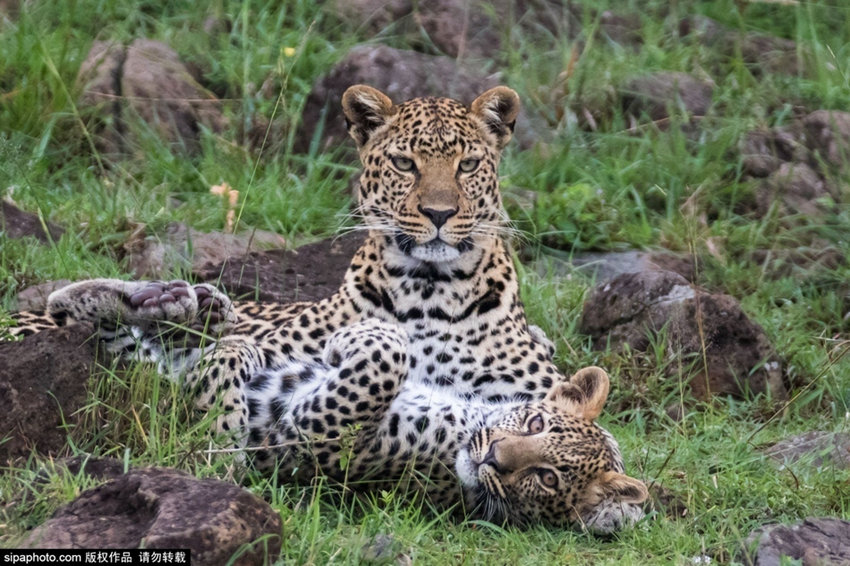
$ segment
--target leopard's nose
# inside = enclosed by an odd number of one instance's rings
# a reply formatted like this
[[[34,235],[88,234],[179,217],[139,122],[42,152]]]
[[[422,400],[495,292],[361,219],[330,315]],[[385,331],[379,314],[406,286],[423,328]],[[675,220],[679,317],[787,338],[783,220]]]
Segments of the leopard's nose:
[[[502,439],[497,439],[491,443],[487,452],[484,457],[479,463],[479,465],[488,465],[492,467],[499,473],[503,473],[503,470],[498,461],[496,457],[496,446]]]
[[[423,207],[420,205],[418,208],[419,212],[431,221],[438,230],[450,218],[458,213],[458,209],[454,208],[442,209],[438,209]]]

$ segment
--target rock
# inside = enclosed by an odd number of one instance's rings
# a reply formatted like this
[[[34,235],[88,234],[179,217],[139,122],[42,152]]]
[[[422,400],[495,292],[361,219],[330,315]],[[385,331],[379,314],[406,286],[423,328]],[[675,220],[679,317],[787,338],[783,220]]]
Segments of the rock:
[[[203,233],[190,228],[182,223],[175,222],[170,224],[163,235],[145,236],[144,227],[137,229],[124,245],[126,267],[137,278],[159,278],[165,274],[183,269],[198,273],[211,265],[218,265],[227,260],[241,257],[253,251],[284,246],[286,242],[282,236],[267,231],[257,230],[242,234],[231,234],[219,232]]]
[[[18,293],[16,299],[16,311],[45,311],[47,304],[47,299],[52,292],[70,284],[72,281],[65,279],[54,281],[49,281],[39,284],[27,287]]]
[[[21,0],[0,0],[0,27],[4,23],[2,20],[7,17],[10,21],[14,21],[19,16]]]
[[[62,424],[73,426],[76,420],[75,412],[83,406],[86,399],[86,384],[96,362],[96,343],[89,339],[93,331],[88,325],[76,325],[68,327],[46,330],[17,342],[0,342],[0,397],[3,401],[3,410],[0,414],[0,463],[5,463],[12,459],[29,456],[33,448],[40,454],[57,455],[65,448],[68,432]]]
[[[607,10],[599,14],[599,30],[608,41],[621,46],[630,47],[639,47],[643,42],[642,32],[643,26],[641,21],[637,14],[624,15]],[[580,21],[579,17],[575,18]]]
[[[180,471],[160,468],[151,468],[132,471],[98,487],[85,491],[27,537],[23,546],[31,548],[117,548],[190,549],[192,565],[224,565],[238,550],[241,555],[232,563],[242,565],[271,563],[280,553],[282,526],[280,516],[267,503],[240,487],[213,479],[200,480]]]
[[[537,38],[550,36],[554,50],[558,36],[575,37],[577,29],[575,12],[569,4],[551,0],[432,0],[426,2],[417,2],[413,0],[338,0],[332,3],[335,12],[339,13],[351,29],[367,30],[370,35],[380,34],[405,37],[407,43],[423,50],[436,48],[440,52],[456,59],[470,58],[491,61],[500,57],[500,51],[510,46],[504,40],[524,31],[535,32]],[[615,22],[612,14],[599,25],[606,31],[610,28],[612,35],[617,36],[624,22]]]
[[[811,113],[802,120],[802,128],[805,134],[806,145],[812,152],[813,166],[822,162],[839,170],[846,169],[850,160],[850,113],[827,110],[819,110]]]
[[[675,72],[660,72],[634,78],[626,82],[621,91],[622,104],[625,111],[636,117],[646,114],[652,121],[658,121],[669,117],[672,109],[676,109],[690,117],[706,115],[711,105],[714,87],[712,82],[701,80],[685,73]]]
[[[341,284],[351,259],[366,237],[363,232],[353,232],[345,235],[300,247],[295,250],[274,250],[252,253],[242,257],[233,258],[217,265],[209,265],[195,274],[200,278],[222,287],[233,297],[241,297],[263,301],[285,302],[321,300],[335,293]]]
[[[354,149],[346,130],[340,104],[342,94],[350,85],[359,83],[367,84],[385,92],[394,102],[398,103],[420,96],[445,96],[469,103],[486,90],[501,83],[496,75],[484,75],[478,70],[459,64],[449,57],[435,56],[378,45],[363,45],[355,47],[327,74],[316,81],[305,104],[301,125],[294,144],[297,151],[308,152],[319,125],[323,128],[318,150],[324,150],[342,145]],[[523,111],[517,121],[516,135],[521,145],[528,147],[537,141],[534,132],[529,131],[529,119]]]
[[[747,175],[760,178],[768,176],[779,168],[783,162],[796,161],[804,161],[808,159],[808,151],[790,128],[776,128],[771,130],[757,130],[749,132],[742,138],[739,146],[742,157],[743,172]]]
[[[627,347],[642,352],[651,346],[653,333],[666,329],[668,356],[681,357],[684,367],[694,364],[690,386],[695,398],[706,400],[712,395],[730,394],[737,397],[763,393],[770,394],[775,401],[787,398],[787,391],[782,379],[781,363],[762,328],[750,320],[733,297],[720,294],[711,294],[691,285],[680,275],[665,271],[645,271],[621,275],[596,287],[584,305],[579,331],[592,337],[595,350],[609,348],[618,352]],[[680,365],[671,363],[671,371],[677,371]]]
[[[117,157],[135,151],[148,129],[156,133],[175,149],[183,149],[191,153],[199,150],[201,128],[208,128],[214,132],[220,132],[226,123],[220,109],[220,101],[196,82],[175,51],[161,42],[140,38],[125,46],[115,43],[95,41],[78,74],[77,82],[84,91],[79,104],[81,111],[96,119],[97,146],[105,155]]]
[[[758,186],[756,197],[756,212],[760,218],[771,212],[774,206],[778,206],[777,214],[788,222],[788,217],[800,215],[800,222],[807,224],[811,222],[813,218],[820,217],[832,211],[838,195],[833,194],[833,190],[818,173],[805,163],[793,163],[785,162]]]
[[[748,566],[778,566],[791,563],[788,559],[799,560],[805,566],[834,565],[850,565],[850,522],[835,518],[808,518],[800,523],[793,525],[772,525],[759,528],[749,535],[746,542],[747,549],[739,559]]]
[[[691,282],[695,281],[694,263],[692,258],[665,252],[648,252],[634,250],[622,252],[597,252],[575,253],[567,261],[547,254],[530,260],[535,271],[544,276],[551,274],[561,277],[570,277],[576,273],[591,279],[597,284],[603,283],[625,273],[634,273],[650,270],[665,270],[677,273]]]
[[[43,244],[59,241],[64,233],[64,229],[46,220],[43,224],[37,215],[23,211],[10,202],[3,200],[0,217],[0,230],[4,237],[13,238],[33,237]]]
[[[850,434],[819,431],[812,431],[782,440],[766,449],[765,454],[781,464],[785,465],[805,462],[816,468],[826,465],[842,469],[850,469]]]
[[[679,24],[679,34],[683,37],[688,37],[706,46],[709,50],[719,52],[725,59],[740,57],[756,76],[761,76],[766,72],[799,75],[804,71],[795,41],[756,33],[747,33],[729,28],[710,18],[699,15],[683,18]]]

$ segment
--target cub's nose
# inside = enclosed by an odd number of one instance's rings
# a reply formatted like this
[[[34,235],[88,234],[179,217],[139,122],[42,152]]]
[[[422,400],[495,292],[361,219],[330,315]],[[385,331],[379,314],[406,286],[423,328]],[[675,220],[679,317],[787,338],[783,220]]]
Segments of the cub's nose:
[[[457,214],[458,210],[455,208],[443,209],[425,208],[420,205],[418,207],[418,211],[432,222],[436,228],[440,228],[451,217]]]

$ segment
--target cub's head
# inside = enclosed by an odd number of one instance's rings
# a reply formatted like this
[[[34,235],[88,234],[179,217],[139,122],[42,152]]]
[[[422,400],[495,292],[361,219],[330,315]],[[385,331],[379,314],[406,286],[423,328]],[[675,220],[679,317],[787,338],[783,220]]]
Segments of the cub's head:
[[[498,187],[498,164],[501,151],[510,139],[520,104],[517,93],[505,87],[496,87],[482,94],[468,107],[454,100],[443,98],[419,98],[397,105],[381,92],[368,86],[358,85],[349,88],[343,95],[342,104],[350,133],[356,142],[364,170],[360,178],[359,211],[369,229],[385,234],[404,254],[419,261],[441,263],[454,260],[470,250],[489,246],[486,240],[494,238],[503,226],[505,219]]]
[[[647,490],[643,483],[626,475],[617,443],[609,433],[593,422],[601,411],[608,394],[609,382],[607,374],[599,368],[589,367],[580,371],[567,382],[555,384],[543,402],[524,405],[512,411],[493,426],[476,431],[467,446],[460,450],[456,463],[456,470],[474,514],[490,521],[522,525],[542,523],[557,526],[582,526],[594,532],[610,533],[643,517],[640,505],[647,497]]]

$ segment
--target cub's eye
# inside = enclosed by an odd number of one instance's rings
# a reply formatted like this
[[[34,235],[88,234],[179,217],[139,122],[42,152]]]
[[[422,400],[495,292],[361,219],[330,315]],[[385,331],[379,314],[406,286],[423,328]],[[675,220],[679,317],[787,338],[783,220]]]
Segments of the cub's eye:
[[[544,427],[544,421],[542,416],[539,414],[529,420],[527,424],[527,429],[530,434],[537,434],[543,431]]]
[[[392,163],[397,170],[404,172],[408,172],[414,170],[414,164],[413,160],[405,157],[398,156],[391,158]]]
[[[469,173],[475,170],[479,166],[480,160],[474,158],[465,159],[459,162],[459,170],[464,173]]]
[[[545,487],[552,488],[556,487],[558,482],[558,478],[556,473],[550,470],[541,470],[538,474],[539,478],[541,482]]]

